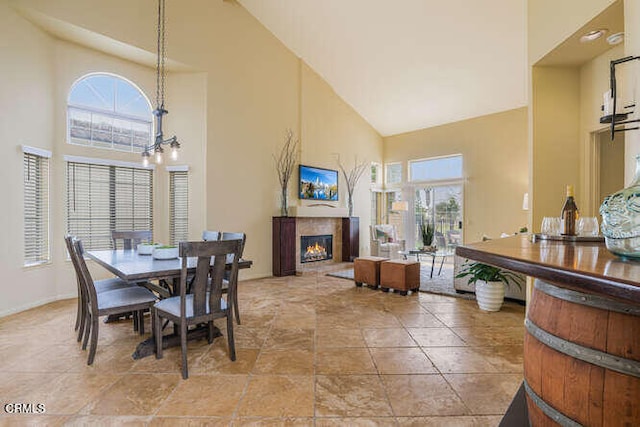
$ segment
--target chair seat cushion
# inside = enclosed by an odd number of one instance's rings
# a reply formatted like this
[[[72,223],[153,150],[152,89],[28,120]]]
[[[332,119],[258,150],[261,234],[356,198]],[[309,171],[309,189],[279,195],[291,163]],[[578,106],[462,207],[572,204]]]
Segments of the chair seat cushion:
[[[98,295],[98,310],[107,310],[115,308],[123,308],[123,312],[129,307],[149,305],[149,307],[153,305],[158,298],[150,291],[144,288],[138,287],[134,285],[133,287],[112,290],[103,292]]]
[[[176,317],[180,317],[180,296],[176,296],[170,298],[164,299],[156,303],[155,306],[156,309],[172,315]],[[190,294],[186,296],[185,304],[186,310],[186,317],[189,318],[194,316],[193,303],[193,296],[194,295]],[[221,310],[227,310],[227,304],[225,300],[221,298]],[[208,314],[210,310],[209,305],[209,299],[207,294],[206,309]]]
[[[130,283],[118,278],[110,278],[106,279],[94,281],[94,285],[97,293],[100,293],[113,290],[126,288],[137,287],[137,284]]]

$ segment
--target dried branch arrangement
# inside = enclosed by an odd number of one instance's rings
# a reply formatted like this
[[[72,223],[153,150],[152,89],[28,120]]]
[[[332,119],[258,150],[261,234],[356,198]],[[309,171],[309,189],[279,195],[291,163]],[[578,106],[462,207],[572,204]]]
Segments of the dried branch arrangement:
[[[287,129],[284,144],[278,155],[273,155],[276,168],[281,189],[281,216],[288,216],[288,185],[291,177],[294,171],[298,155],[298,147],[299,141],[294,135],[292,129]]]
[[[354,166],[348,172],[345,167],[341,161],[339,155],[336,155],[337,164],[341,171],[345,179],[347,187],[348,200],[349,216],[353,216],[353,193],[358,182],[364,173],[369,167],[369,163],[365,161],[358,162],[357,155],[354,161]]]

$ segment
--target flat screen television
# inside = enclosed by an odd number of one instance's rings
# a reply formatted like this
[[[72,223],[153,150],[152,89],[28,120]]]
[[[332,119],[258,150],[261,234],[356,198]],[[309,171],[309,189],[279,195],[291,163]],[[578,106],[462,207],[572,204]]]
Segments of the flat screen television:
[[[299,165],[299,198],[309,200],[338,201],[338,171],[327,169],[303,165]]]

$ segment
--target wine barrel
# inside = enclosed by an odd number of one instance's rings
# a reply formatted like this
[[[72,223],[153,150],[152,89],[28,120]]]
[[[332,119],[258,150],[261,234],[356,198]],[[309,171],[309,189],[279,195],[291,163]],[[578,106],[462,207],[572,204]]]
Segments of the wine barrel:
[[[536,279],[525,323],[524,364],[525,387],[530,421],[532,426],[640,426],[640,307],[610,299],[570,290]]]

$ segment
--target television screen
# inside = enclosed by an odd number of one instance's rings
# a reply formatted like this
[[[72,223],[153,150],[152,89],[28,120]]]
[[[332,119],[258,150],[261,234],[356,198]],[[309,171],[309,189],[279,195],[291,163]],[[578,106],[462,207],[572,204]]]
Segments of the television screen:
[[[299,165],[299,195],[300,199],[338,201],[338,171],[302,165]]]

